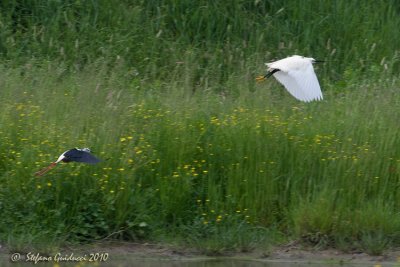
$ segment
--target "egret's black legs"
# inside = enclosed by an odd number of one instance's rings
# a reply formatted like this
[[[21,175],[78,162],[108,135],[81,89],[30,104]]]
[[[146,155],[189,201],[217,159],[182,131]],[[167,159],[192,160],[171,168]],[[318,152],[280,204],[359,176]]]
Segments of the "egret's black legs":
[[[264,78],[268,78],[274,74],[275,73],[281,70],[277,69],[273,69],[273,70],[268,72],[264,77]]]

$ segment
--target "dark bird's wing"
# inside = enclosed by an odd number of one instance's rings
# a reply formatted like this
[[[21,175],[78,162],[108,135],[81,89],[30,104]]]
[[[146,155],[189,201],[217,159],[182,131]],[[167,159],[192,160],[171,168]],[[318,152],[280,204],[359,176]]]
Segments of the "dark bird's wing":
[[[70,161],[81,162],[85,163],[94,164],[99,162],[102,161],[90,153],[88,152],[76,149],[72,149],[68,151],[64,154],[66,161]]]

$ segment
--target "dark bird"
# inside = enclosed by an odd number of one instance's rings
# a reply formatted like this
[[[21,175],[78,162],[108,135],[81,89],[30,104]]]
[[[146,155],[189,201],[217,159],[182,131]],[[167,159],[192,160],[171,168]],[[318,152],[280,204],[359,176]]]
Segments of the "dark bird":
[[[63,152],[56,161],[51,163],[50,165],[35,173],[36,176],[41,176],[43,175],[53,168],[60,162],[79,162],[91,164],[95,164],[101,161],[101,160],[91,154],[91,152],[89,148],[83,148],[81,149],[75,148]]]

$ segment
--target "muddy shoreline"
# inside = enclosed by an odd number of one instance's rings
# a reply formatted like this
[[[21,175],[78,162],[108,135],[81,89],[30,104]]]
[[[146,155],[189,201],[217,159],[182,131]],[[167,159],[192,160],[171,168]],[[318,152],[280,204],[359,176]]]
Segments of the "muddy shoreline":
[[[250,252],[230,252],[219,255],[205,255],[193,249],[181,249],[155,244],[122,244],[114,244],[106,248],[115,255],[123,255],[127,253],[134,255],[139,258],[154,258],[158,257],[162,258],[179,259],[193,259],[202,258],[206,259],[217,258],[228,258],[252,260],[263,261],[286,262],[328,262],[340,264],[347,263],[359,264],[363,263],[374,264],[400,264],[400,249],[395,249],[387,251],[382,255],[378,256],[373,256],[360,252],[346,253],[333,249],[318,250],[294,245],[277,246],[267,250],[257,249]]]
[[[28,252],[38,253],[43,256],[59,253],[66,255],[73,255],[77,256],[106,253],[111,261],[121,261],[125,258],[143,260],[152,259],[181,261],[196,260],[209,260],[217,258],[230,259],[235,259],[271,262],[306,262],[315,263],[322,262],[334,264],[368,264],[368,266],[378,266],[382,265],[389,266],[400,266],[400,249],[394,249],[386,251],[383,255],[377,256],[373,256],[360,252],[345,253],[334,249],[319,250],[294,244],[290,244],[281,246],[277,246],[266,250],[262,249],[257,249],[250,252],[230,252],[219,255],[206,255],[197,250],[190,248],[184,248],[161,244],[119,242],[103,242],[89,245],[73,246],[68,246],[53,252],[40,252],[36,249],[29,251],[18,251],[25,256]],[[3,245],[0,249],[0,255],[4,259],[11,256],[17,250],[10,250]]]

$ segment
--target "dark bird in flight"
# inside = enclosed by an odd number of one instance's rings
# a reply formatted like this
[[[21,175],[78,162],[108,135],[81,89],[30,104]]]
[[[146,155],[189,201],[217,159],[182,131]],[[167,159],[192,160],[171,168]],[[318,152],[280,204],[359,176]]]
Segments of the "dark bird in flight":
[[[75,148],[63,152],[56,161],[51,163],[50,165],[35,173],[36,176],[41,176],[43,175],[53,168],[60,162],[79,162],[91,164],[95,164],[101,161],[101,160],[91,154],[91,152],[89,148],[83,148],[81,149]]]

